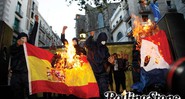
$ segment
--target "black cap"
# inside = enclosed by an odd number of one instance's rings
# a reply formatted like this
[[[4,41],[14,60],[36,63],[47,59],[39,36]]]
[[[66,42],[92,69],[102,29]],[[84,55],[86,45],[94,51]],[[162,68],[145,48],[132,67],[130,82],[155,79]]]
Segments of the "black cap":
[[[28,35],[26,33],[22,32],[18,34],[17,39],[17,40],[21,38],[22,37],[27,37],[28,39]]]

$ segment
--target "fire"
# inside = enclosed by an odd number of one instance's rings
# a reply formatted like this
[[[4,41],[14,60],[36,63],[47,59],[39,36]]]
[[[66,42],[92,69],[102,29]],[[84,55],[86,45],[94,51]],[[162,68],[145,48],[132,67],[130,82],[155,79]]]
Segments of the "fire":
[[[151,36],[157,32],[158,30],[159,32],[159,29],[157,25],[149,19],[145,22],[141,21],[143,20],[137,16],[135,16],[133,15],[134,22],[132,23],[134,23],[133,26],[133,35],[139,45],[141,43],[141,39],[146,37]]]
[[[67,52],[66,56],[67,54],[66,58],[67,57],[69,63],[72,63],[74,61],[74,57],[76,53],[76,51],[72,43],[73,42],[69,42],[68,46],[67,44],[66,46]]]
[[[56,54],[60,56],[63,61],[64,62],[60,65],[65,68],[71,69],[75,67],[81,67],[83,63],[83,61],[81,59],[82,56],[76,55],[76,49],[74,47],[72,42],[69,42],[68,45],[65,45],[65,49],[64,50],[60,52],[56,52]]]
[[[81,68],[81,67],[86,64],[83,64],[87,62],[86,60],[86,56],[84,55],[76,55],[76,50],[73,45],[72,42],[69,42],[68,45],[65,45],[65,48],[61,50],[63,51],[57,51],[52,60],[51,61],[51,66],[53,67],[49,68],[48,66],[47,71],[48,80],[60,82],[65,82],[66,75],[66,71],[73,70],[80,70],[84,68]]]
[[[149,18],[147,21],[143,22],[143,20],[137,16],[135,16],[133,15],[134,22],[132,23],[134,23],[133,26],[133,36],[136,40],[137,41],[136,50],[140,50],[141,46],[141,39],[143,38],[152,36],[156,34],[157,32],[158,34],[159,28],[156,24],[157,23],[152,22]],[[151,58],[151,55],[147,55],[145,58],[144,62],[144,66],[147,66]],[[158,64],[159,64],[159,62],[158,58],[155,58],[155,63]],[[160,42],[152,41],[154,43],[158,45],[160,45]],[[162,55],[161,51],[159,49],[159,53]]]

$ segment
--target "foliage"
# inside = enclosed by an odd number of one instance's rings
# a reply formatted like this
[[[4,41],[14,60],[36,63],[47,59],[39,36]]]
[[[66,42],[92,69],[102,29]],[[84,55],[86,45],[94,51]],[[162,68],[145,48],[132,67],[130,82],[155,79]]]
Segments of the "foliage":
[[[87,6],[85,5],[90,4],[88,5],[92,6],[100,8],[104,5],[107,5],[109,3],[113,3],[110,1],[116,1],[116,0],[65,0],[70,6],[73,2],[77,2],[78,7],[79,5],[79,10],[82,11],[83,9],[87,10]],[[124,0],[118,0],[117,1],[121,1],[120,2]]]

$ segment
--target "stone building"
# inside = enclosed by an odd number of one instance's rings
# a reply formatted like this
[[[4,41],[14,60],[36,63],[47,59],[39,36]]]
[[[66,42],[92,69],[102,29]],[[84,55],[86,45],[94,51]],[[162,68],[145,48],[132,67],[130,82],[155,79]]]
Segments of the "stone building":
[[[111,36],[111,32],[109,22],[109,20],[113,14],[119,4],[120,3],[111,3],[109,4],[104,4],[101,6],[97,7],[93,7],[89,5],[86,5],[85,17],[83,21],[85,23],[80,23],[76,22],[76,26],[78,26],[80,24],[84,24],[84,27],[79,30],[83,30],[82,32],[84,32],[88,35],[85,37],[88,37],[90,32],[93,31],[95,31],[95,40],[99,34],[99,33],[104,32],[107,34],[108,38],[108,42],[111,42],[112,41]],[[77,35],[79,35],[78,33],[82,33],[77,31]],[[78,30],[80,29],[76,29]]]
[[[127,19],[133,15],[135,15],[143,19],[143,24],[148,19],[152,20],[157,22],[154,16],[154,14],[151,8],[151,3],[157,2],[159,9],[161,18],[162,17],[167,13],[171,13],[176,12],[180,13],[185,14],[185,0],[123,0],[122,2],[116,3],[111,3],[105,4],[101,6],[97,7],[93,7],[89,5],[86,5],[86,9],[85,15],[77,15],[80,16],[81,20],[80,18],[81,21],[76,22],[76,28],[78,32],[77,33],[77,37],[79,37],[78,35],[81,33],[86,33],[88,37],[90,31],[95,31],[96,35],[95,36],[96,39],[100,32],[106,32],[108,36],[108,42],[117,42],[129,41],[134,40],[131,38],[127,38],[126,36],[131,36],[130,35],[132,31],[133,21],[132,17],[128,20],[124,21],[123,20],[121,24],[119,20],[119,16],[121,12],[122,13],[121,17],[124,18],[121,20]],[[119,32],[117,29],[121,30],[123,34],[122,37],[118,37],[122,39],[116,40],[116,34],[119,34],[117,33],[112,33],[115,32]],[[124,35],[125,36],[124,40],[123,37]],[[122,27],[120,28],[117,27]],[[119,26],[118,24],[119,22]]]

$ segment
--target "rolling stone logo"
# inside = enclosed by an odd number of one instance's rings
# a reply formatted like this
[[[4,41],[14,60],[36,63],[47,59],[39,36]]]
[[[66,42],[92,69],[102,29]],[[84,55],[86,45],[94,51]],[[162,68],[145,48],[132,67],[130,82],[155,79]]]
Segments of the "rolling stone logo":
[[[159,94],[158,92],[154,91],[151,92],[147,95],[138,95],[132,92],[126,92],[126,91],[121,94],[117,94],[116,92],[112,91],[108,91],[104,93],[104,95],[106,98],[107,99],[180,99],[182,98],[178,95],[167,95]]]

